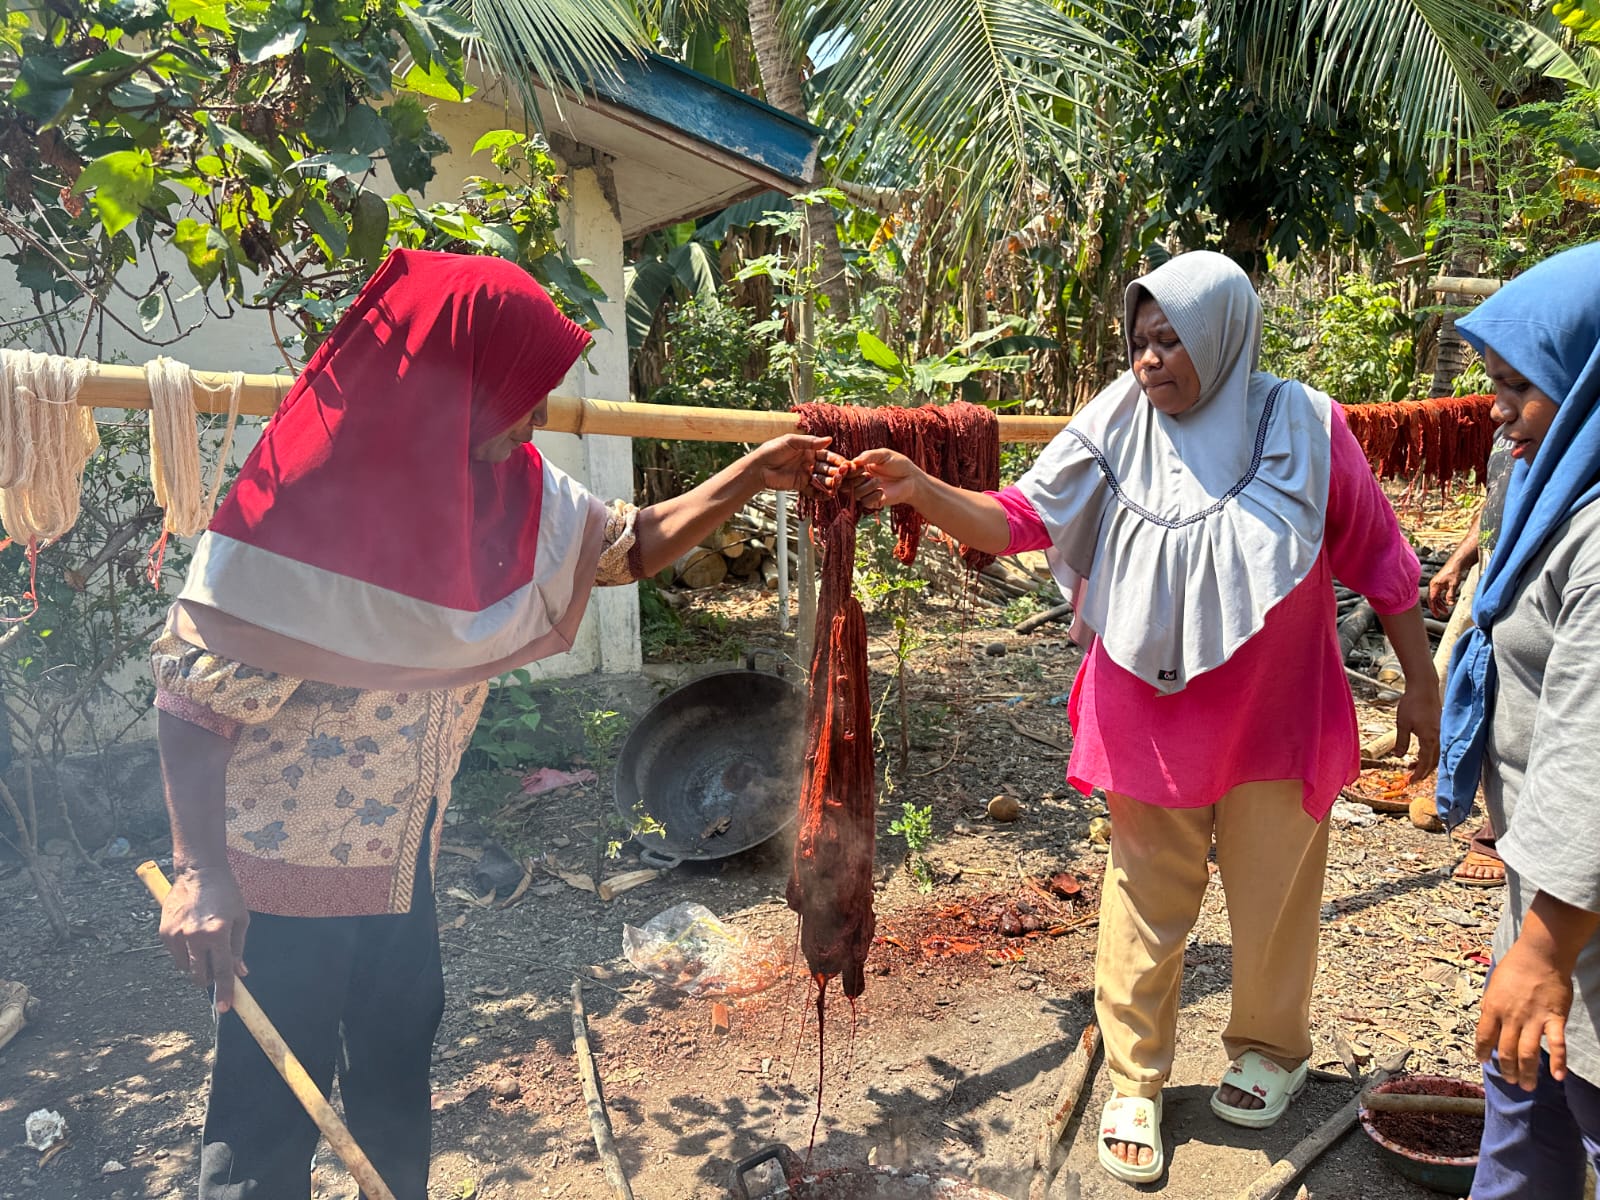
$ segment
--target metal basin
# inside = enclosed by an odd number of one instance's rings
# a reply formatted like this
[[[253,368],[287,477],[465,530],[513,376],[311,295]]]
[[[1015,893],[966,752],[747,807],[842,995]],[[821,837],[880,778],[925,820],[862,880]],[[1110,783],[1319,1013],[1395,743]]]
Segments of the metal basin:
[[[1008,1200],[1002,1194],[966,1182],[913,1170],[865,1167],[846,1167],[811,1170],[786,1146],[774,1145],[733,1165],[729,1193],[738,1200]],[[768,1161],[780,1164],[786,1181],[775,1189],[755,1194],[749,1191],[746,1175]]]
[[[799,686],[777,675],[755,670],[752,663],[746,669],[720,672],[691,681],[659,700],[629,733],[616,760],[614,791],[617,812],[637,830],[645,817],[661,828],[640,829],[635,835],[647,865],[670,867],[686,860],[712,860],[737,853],[766,841],[795,820],[802,779],[805,694]]]
[[[1478,1162],[1477,1154],[1467,1157],[1448,1157],[1426,1153],[1414,1147],[1403,1145],[1382,1134],[1373,1124],[1374,1115],[1363,1104],[1358,1111],[1359,1124],[1377,1146],[1381,1157],[1398,1173],[1433,1191],[1453,1196],[1465,1196],[1470,1191]],[[1427,1084],[1433,1082],[1467,1085],[1470,1094],[1483,1096],[1483,1089],[1470,1081],[1459,1081],[1433,1075],[1411,1075],[1403,1078]],[[1396,1090],[1397,1079],[1382,1084],[1375,1091],[1382,1092]]]

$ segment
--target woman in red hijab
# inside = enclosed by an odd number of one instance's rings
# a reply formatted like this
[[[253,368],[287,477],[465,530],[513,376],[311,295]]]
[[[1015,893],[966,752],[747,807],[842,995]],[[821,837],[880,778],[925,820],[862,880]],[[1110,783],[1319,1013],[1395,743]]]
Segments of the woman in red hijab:
[[[388,257],[302,373],[197,546],[187,580],[153,652],[161,755],[173,835],[174,885],[162,911],[161,935],[181,970],[214,992],[219,1034],[201,1156],[201,1200],[306,1199],[317,1131],[236,1018],[229,1017],[234,976],[248,973],[255,997],[325,1092],[337,1071],[349,1128],[399,1200],[426,1200],[429,1153],[429,1058],[444,999],[431,876],[451,781],[493,676],[570,648],[592,586],[635,581],[677,559],[760,489],[831,486],[840,464],[821,437],[776,438],[687,494],[641,510],[620,501],[608,508],[541,457],[529,439],[544,420],[546,398],[591,341],[519,266],[497,259],[399,250]]]

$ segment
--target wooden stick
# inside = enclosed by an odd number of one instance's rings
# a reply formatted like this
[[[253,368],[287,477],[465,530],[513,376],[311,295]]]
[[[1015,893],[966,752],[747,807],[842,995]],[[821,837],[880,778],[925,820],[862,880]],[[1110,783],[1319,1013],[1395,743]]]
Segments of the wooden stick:
[[[797,430],[797,419],[792,413],[736,410],[608,401],[566,396],[551,396],[546,429],[575,434],[665,438],[692,441],[759,442]],[[81,385],[77,398],[80,406],[149,409],[152,403],[143,370],[138,366],[97,364]],[[240,415],[267,416],[275,412],[295,382],[287,375],[245,374],[240,397]],[[998,416],[1002,442],[1047,443],[1068,424],[1068,417]],[[227,391],[228,373],[195,370],[195,400],[198,411],[215,414],[227,412]]]
[[[617,1200],[633,1200],[633,1194],[616,1148],[597,1069],[589,1045],[582,993],[583,980],[577,977],[572,984],[572,1021],[575,1054],[578,1062],[579,1075],[587,1105],[591,1133],[600,1157],[605,1177]]]
[[[1054,1107],[1045,1119],[1034,1155],[1035,1174],[1030,1186],[1029,1200],[1043,1200],[1058,1169],[1057,1153],[1060,1142],[1076,1110],[1101,1040],[1097,1024],[1091,1022],[1084,1029],[1074,1049],[1062,1067],[1062,1084]]]
[[[1374,1092],[1369,1089],[1361,1094],[1361,1102],[1371,1112],[1390,1112],[1413,1113],[1483,1115],[1486,1110],[1486,1100],[1482,1097],[1466,1096],[1462,1097]]]
[[[1357,1121],[1363,1097],[1359,1093],[1295,1146],[1286,1157],[1276,1163],[1236,1196],[1234,1200],[1277,1200],[1288,1186],[1318,1157],[1342,1137]],[[1367,1080],[1368,1089],[1376,1087],[1403,1068],[1411,1050],[1406,1049],[1390,1059],[1383,1068],[1374,1072]]]
[[[1071,616],[1074,611],[1071,602],[1066,602],[1028,617],[1014,627],[1014,632],[1018,634],[1030,633],[1047,623]]]
[[[1491,278],[1452,276],[1439,276],[1430,278],[1427,285],[1429,290],[1438,293],[1468,295],[1480,297],[1486,297],[1495,293],[1501,286],[1501,280]]]
[[[233,1009],[350,1173],[369,1200],[395,1200],[394,1196],[333,1108],[255,1000],[241,979],[234,979]],[[158,902],[164,902],[171,885],[155,862],[147,860],[136,869],[136,874]]]
[[[658,878],[661,872],[653,869],[639,869],[614,875],[601,881],[597,886],[597,893],[600,899],[607,902],[619,895]]]

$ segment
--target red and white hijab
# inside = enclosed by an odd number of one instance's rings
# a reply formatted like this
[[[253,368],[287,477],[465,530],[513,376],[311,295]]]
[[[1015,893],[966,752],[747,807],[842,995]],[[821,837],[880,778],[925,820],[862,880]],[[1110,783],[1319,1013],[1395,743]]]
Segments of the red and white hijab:
[[[594,578],[606,519],[605,506],[525,444],[500,464],[474,461],[473,447],[513,427],[560,381],[591,341],[522,268],[496,258],[397,250],[387,258],[298,378],[200,542],[168,627],[189,641],[255,667],[344,686],[388,689],[460,686],[570,648]]]

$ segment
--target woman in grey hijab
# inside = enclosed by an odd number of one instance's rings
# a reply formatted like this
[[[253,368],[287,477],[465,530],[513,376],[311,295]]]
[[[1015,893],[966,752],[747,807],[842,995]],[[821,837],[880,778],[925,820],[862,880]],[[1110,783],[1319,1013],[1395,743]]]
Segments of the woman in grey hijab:
[[[1253,1129],[1273,1125],[1305,1081],[1328,811],[1360,768],[1355,713],[1337,642],[1333,578],[1365,594],[1378,612],[1408,679],[1396,715],[1399,753],[1417,736],[1419,776],[1436,761],[1440,699],[1418,601],[1419,565],[1337,405],[1325,394],[1259,370],[1262,306],[1246,275],[1225,255],[1198,251],[1178,256],[1127,288],[1123,321],[1131,367],[1089,403],[1013,487],[981,495],[944,485],[889,450],[858,456],[856,492],[872,508],[905,503],[968,546],[999,554],[1042,549],[1091,638],[1068,707],[1075,739],[1067,777],[1081,792],[1105,791],[1115,830],[1102,893],[1095,1004],[1116,1094],[1103,1115],[1099,1162],[1118,1179],[1148,1183],[1164,1172],[1160,1094],[1172,1068],[1184,947],[1209,879],[1207,860],[1214,840],[1233,933],[1233,1016],[1222,1038],[1231,1065],[1211,1100],[1222,1119]]]

